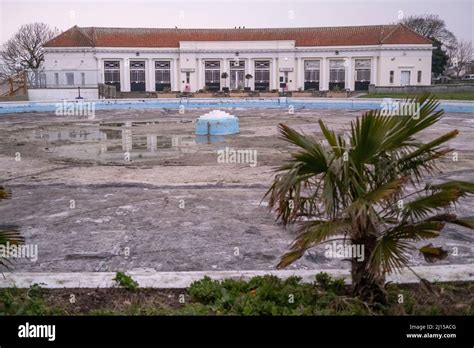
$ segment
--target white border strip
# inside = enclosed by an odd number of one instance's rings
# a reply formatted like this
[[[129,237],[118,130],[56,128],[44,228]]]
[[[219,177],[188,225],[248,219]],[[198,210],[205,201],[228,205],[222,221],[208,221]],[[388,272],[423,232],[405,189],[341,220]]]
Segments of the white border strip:
[[[343,278],[350,284],[350,270],[326,269],[320,270],[288,270],[266,271],[206,271],[184,272],[154,272],[134,271],[126,272],[144,288],[187,288],[192,282],[202,279],[205,275],[217,280],[229,278],[236,279],[248,279],[252,277],[270,274],[283,278],[294,276],[300,276],[303,282],[313,282],[315,275],[321,272],[325,272],[335,278]],[[5,273],[4,277],[0,277],[0,288],[14,287],[21,288],[28,288],[34,284],[38,284],[45,288],[107,288],[117,286],[113,280],[115,272],[71,272],[57,273],[21,272],[19,273]],[[430,281],[474,281],[474,264],[457,265],[423,266],[412,268],[418,275]],[[401,274],[389,276],[387,280],[397,283],[416,283],[420,280],[410,271],[406,269]]]

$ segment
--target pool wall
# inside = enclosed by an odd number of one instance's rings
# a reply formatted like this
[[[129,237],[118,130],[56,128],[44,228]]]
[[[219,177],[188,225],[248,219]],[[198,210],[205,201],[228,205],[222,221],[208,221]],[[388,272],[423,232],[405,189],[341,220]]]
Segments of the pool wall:
[[[177,109],[218,108],[225,108],[288,109],[292,108],[297,109],[352,109],[356,110],[377,109],[381,108],[382,99],[368,99],[360,98],[348,99],[326,98],[244,98],[240,99],[228,98],[178,98],[163,99],[104,99],[81,101],[85,104],[89,104],[93,103],[95,110],[132,109],[152,109],[156,108]],[[48,102],[6,102],[0,103],[0,113],[45,112],[54,112],[65,104],[63,101],[52,101]],[[439,107],[446,112],[457,112],[474,113],[474,101],[452,101],[442,100]],[[68,102],[68,106],[72,103],[82,103],[80,102]]]

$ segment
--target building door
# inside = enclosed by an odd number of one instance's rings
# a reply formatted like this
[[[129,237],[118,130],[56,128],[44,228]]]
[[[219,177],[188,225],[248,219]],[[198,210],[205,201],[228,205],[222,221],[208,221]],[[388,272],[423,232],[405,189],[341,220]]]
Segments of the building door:
[[[401,86],[411,85],[410,84],[410,71],[401,71]]]
[[[143,61],[131,61],[130,64],[130,90],[133,91],[144,91],[146,90],[145,69],[145,62]]]
[[[120,76],[120,62],[118,61],[104,61],[104,83],[108,85],[113,85],[115,86],[117,91],[121,91]]]
[[[242,70],[239,70],[235,71],[231,71],[230,82],[230,87],[232,90],[236,90],[243,89],[244,85],[244,71]]]
[[[269,90],[270,86],[270,61],[255,61],[255,77],[254,82],[255,86],[255,90],[266,91],[264,90]]]
[[[220,81],[221,77],[220,70],[220,61],[205,61],[205,87],[207,91],[219,91],[220,89]]]
[[[308,60],[304,62],[304,90],[319,90],[320,72],[320,61],[318,60]]]
[[[368,91],[371,78],[371,59],[355,59],[355,91]]]
[[[155,61],[155,91],[162,91],[166,90],[171,91],[171,71],[170,67],[171,65],[170,61]]]
[[[344,60],[330,60],[330,65],[329,63],[330,71],[329,90],[344,90],[345,88],[345,67]]]
[[[243,61],[231,61],[230,72],[230,89],[235,90],[243,89],[244,87],[245,64],[245,62]]]
[[[289,74],[286,70],[283,75],[284,76],[280,76],[280,88],[283,90],[281,91],[286,91],[288,90]]]

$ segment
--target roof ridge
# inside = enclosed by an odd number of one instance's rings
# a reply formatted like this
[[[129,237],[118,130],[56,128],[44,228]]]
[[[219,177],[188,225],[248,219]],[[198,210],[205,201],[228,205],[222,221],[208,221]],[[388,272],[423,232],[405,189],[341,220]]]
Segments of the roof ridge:
[[[380,42],[381,44],[385,42],[389,37],[393,35],[393,33],[399,29],[400,25],[401,24],[396,24],[392,25],[394,26],[392,30],[384,37],[382,37]]]
[[[306,27],[263,27],[227,28],[186,28],[164,27],[159,28],[155,27],[99,27],[95,26],[87,27],[77,27],[80,29],[115,29],[128,30],[132,29],[143,30],[168,30],[172,31],[177,30],[209,31],[232,30],[296,30],[319,29],[332,29],[355,28],[365,28],[390,27],[394,24],[374,24],[372,25],[367,25],[333,26],[326,26],[314,27],[310,26]]]
[[[410,28],[404,24],[403,23],[399,23],[400,27],[402,27],[406,29],[419,37],[429,41],[432,42],[434,41],[420,34],[414,30]]]
[[[395,28],[386,36],[381,40],[381,44],[382,44],[386,41],[396,32],[401,29],[405,29],[409,31],[411,34],[415,34],[418,37],[429,42],[433,42],[431,40],[418,33],[410,28],[406,26],[402,23],[397,23],[396,25],[395,23]]]
[[[80,33],[82,35],[90,42],[93,47],[95,47],[95,31],[93,27],[91,27],[92,34],[92,38],[88,33],[84,31],[85,28],[78,27],[77,25],[72,28],[76,28]]]

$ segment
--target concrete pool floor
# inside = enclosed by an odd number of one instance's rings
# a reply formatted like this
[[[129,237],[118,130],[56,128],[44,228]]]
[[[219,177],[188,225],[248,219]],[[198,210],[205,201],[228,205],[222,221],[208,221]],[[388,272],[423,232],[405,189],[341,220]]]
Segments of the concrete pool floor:
[[[354,110],[295,110],[294,114],[279,110],[226,110],[240,118],[241,134],[216,138],[195,138],[192,120],[209,110],[187,110],[182,114],[175,110],[155,110],[98,110],[93,120],[83,117],[60,117],[50,113],[3,114],[0,118],[0,181],[14,193],[12,199],[0,202],[1,224],[19,225],[28,243],[38,245],[38,259],[35,263],[24,259],[15,261],[13,270],[19,272],[107,272],[152,270],[164,272],[184,271],[272,270],[295,236],[291,229],[285,229],[274,221],[274,216],[261,201],[273,175],[273,170],[290,153],[291,148],[277,137],[277,123],[284,123],[308,133],[320,131],[316,121],[321,118],[338,131],[348,130],[350,121],[363,112]],[[458,152],[459,161],[454,162],[449,158],[444,160],[444,172],[437,179],[474,180],[474,114],[450,113],[437,125],[423,135],[430,138],[456,128],[461,134],[449,144]],[[448,258],[437,264],[474,264],[472,231],[448,226],[440,239],[431,241],[436,245],[443,245],[449,250],[458,247],[458,254],[450,252]],[[310,270],[347,268],[347,262],[325,258],[323,246],[309,252],[288,269]],[[216,150],[225,148],[257,150],[257,166],[253,167],[248,164],[218,164]],[[461,215],[474,216],[474,202],[466,198],[457,208]],[[427,264],[415,253],[411,264],[418,266]],[[130,161],[123,160],[128,148]],[[19,153],[21,161],[14,160]]]

